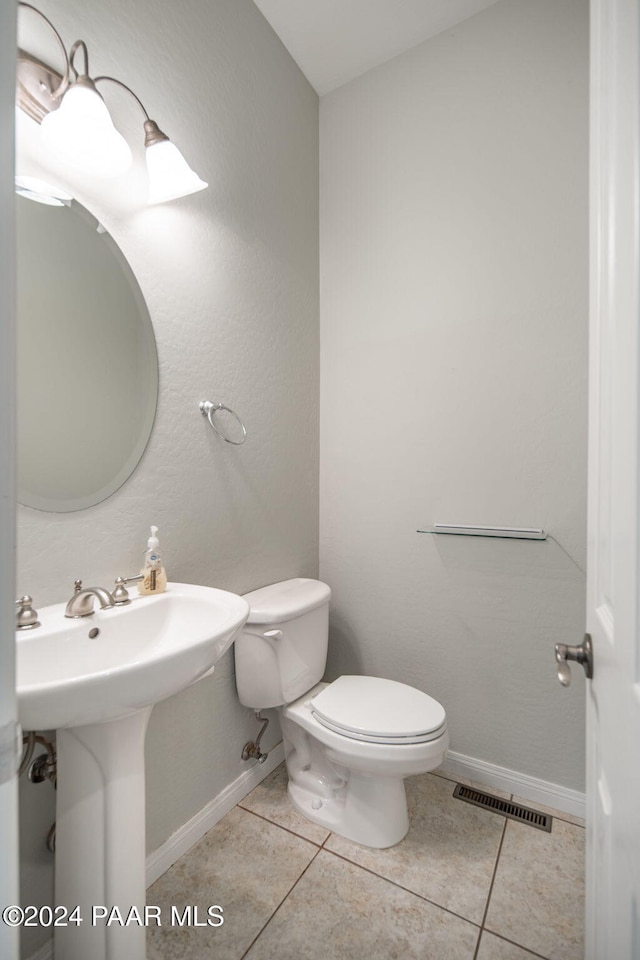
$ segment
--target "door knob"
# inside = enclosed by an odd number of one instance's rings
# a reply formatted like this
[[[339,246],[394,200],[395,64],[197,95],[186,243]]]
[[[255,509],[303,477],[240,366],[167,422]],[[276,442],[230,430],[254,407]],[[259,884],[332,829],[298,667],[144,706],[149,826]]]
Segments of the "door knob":
[[[570,685],[571,675],[569,661],[574,661],[582,665],[587,679],[593,678],[593,654],[591,636],[586,633],[582,644],[578,646],[571,646],[561,643],[555,645],[555,653],[557,664],[557,673],[559,681],[564,686]]]

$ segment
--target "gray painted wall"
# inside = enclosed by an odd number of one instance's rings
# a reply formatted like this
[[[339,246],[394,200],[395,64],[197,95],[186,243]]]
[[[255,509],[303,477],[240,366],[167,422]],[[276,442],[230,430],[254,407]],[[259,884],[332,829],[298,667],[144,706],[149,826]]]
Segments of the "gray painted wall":
[[[160,398],[154,432],[140,466],[123,488],[101,505],[73,514],[54,514],[19,508],[17,591],[32,593],[38,605],[66,600],[76,577],[105,586],[140,569],[150,523],[157,523],[169,578],[243,592],[287,577],[318,575],[318,99],[251,0],[190,0],[186,3],[71,0],[41,2],[68,44],[80,36],[88,42],[93,74],[112,73],[130,85],[211,188],[186,199],[150,209],[134,197],[136,186],[144,187],[142,117],[124,94],[103,90],[114,117],[136,150],[136,167],[123,183],[75,181],[72,192],[108,227],[136,272],[154,323],[160,363]],[[243,744],[258,732],[253,715],[236,702],[232,654],[228,654],[211,678],[154,708],[147,739],[148,850],[155,849],[247,768],[239,758]],[[52,902],[51,858],[43,846],[54,812],[53,790],[22,783],[22,884],[26,902]],[[216,437],[197,409],[200,399],[228,402],[245,420],[250,437],[243,447],[232,447]],[[33,149],[21,144],[20,172],[45,173]],[[55,42],[37,35],[41,57],[56,58]],[[21,42],[28,47],[29,15],[21,13]],[[280,738],[273,726],[266,740],[267,749]],[[23,952],[27,956],[38,943],[25,937]],[[109,410],[96,410],[96,426]]]
[[[329,676],[360,671],[414,684],[441,700],[449,716],[452,751],[573,789],[584,790],[583,684],[579,675],[567,691],[555,680],[553,642],[580,642],[584,628],[584,586],[586,465],[588,0],[505,0],[321,99],[321,576],[334,590]],[[419,536],[415,529],[434,521],[544,527],[555,539],[540,543]]]

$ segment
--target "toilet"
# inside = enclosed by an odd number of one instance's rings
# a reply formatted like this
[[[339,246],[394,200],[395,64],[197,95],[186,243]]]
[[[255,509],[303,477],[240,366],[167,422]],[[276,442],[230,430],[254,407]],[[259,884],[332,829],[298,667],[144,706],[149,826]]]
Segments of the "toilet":
[[[370,676],[342,676],[331,683],[320,682],[326,668],[330,588],[320,581],[298,578],[266,586],[244,595],[250,606],[249,618],[234,643],[237,692],[242,704],[254,709],[279,708],[288,777],[288,795],[294,807],[309,820],[361,845],[377,848],[390,847],[402,840],[410,827],[403,778],[432,770],[444,761],[449,742],[444,708],[425,692],[399,682]]]

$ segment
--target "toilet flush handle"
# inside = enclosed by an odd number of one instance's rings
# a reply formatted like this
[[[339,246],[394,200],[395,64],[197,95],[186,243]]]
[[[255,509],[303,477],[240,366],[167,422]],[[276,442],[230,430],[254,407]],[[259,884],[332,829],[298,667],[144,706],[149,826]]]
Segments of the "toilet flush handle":
[[[259,632],[245,629],[243,632],[248,635],[273,641],[279,640],[283,637],[283,633],[281,630],[277,629],[268,630],[263,632]]]

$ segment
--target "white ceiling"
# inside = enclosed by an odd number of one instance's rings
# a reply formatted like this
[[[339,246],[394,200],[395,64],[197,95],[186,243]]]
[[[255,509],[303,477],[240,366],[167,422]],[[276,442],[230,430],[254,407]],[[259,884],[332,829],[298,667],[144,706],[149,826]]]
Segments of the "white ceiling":
[[[261,11],[318,94],[322,95],[493,4],[497,0],[253,0]]]

